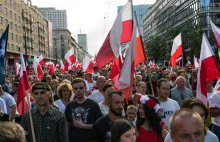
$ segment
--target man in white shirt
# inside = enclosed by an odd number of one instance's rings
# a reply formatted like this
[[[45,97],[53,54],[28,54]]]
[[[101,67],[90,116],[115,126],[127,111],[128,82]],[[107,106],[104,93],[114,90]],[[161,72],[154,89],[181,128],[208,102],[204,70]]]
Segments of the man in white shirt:
[[[98,76],[99,78],[100,74],[98,71],[98,67],[96,66],[93,68],[94,72],[92,74],[93,80],[95,80],[96,82],[97,78]]]
[[[168,80],[161,78],[158,82],[157,89],[158,95],[158,99],[160,103],[160,115],[162,119],[162,121],[166,123],[169,127],[170,124],[169,123],[170,118],[174,112],[180,109],[179,104],[174,100],[169,98],[170,90],[170,84]]]
[[[86,82],[88,85],[90,94],[89,95],[92,93],[93,89],[96,85],[96,83],[92,78],[92,73],[87,73],[86,76]]]
[[[104,99],[104,94],[103,96],[104,91],[103,93],[103,88],[105,84],[106,80],[104,76],[99,76],[97,79],[96,83],[96,87],[99,89],[94,91],[93,92],[88,98],[89,98],[98,103],[102,102]]]

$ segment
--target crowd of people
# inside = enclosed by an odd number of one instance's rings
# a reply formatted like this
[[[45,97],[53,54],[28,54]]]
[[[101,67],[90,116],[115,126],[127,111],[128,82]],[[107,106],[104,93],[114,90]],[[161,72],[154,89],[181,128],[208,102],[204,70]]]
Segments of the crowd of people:
[[[88,72],[86,73],[81,70],[71,70],[67,72],[63,72],[56,70],[52,76],[45,71],[43,79],[39,80],[33,73],[28,76],[28,82],[31,87],[29,91],[31,98],[31,111],[27,111],[22,117],[18,112],[16,107],[19,77],[6,75],[6,83],[0,86],[0,122],[0,142],[7,142],[11,141],[16,142],[33,142],[31,141],[41,142],[137,142],[218,142],[220,138],[220,91],[213,91],[214,82],[210,82],[207,86],[208,100],[206,105],[196,97],[197,71],[190,66],[182,67],[176,67],[172,70],[168,67],[164,66],[148,68],[144,63],[136,67],[136,71],[133,80],[131,93],[127,98],[122,91],[115,88],[115,82],[110,79],[111,68],[109,67],[99,70],[96,66],[93,73]],[[33,128],[30,126],[33,122]],[[31,114],[32,120],[29,119]]]

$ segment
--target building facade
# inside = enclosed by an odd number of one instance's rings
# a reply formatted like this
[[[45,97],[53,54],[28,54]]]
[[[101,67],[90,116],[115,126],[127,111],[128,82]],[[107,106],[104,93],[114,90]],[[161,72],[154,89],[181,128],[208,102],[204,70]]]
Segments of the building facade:
[[[48,7],[44,7],[46,8],[40,8],[41,12],[42,11],[45,18],[52,22],[53,26],[53,29],[67,29],[67,17],[66,10],[57,10],[54,8]]]
[[[144,18],[144,40],[147,41],[151,40],[152,37],[159,36],[166,32],[168,30],[175,27],[180,26],[187,24],[193,25],[200,26],[204,32],[206,32],[209,37],[211,29],[210,23],[210,19],[218,26],[220,26],[220,0],[158,0],[148,9],[150,10],[148,15]]]
[[[84,51],[88,52],[87,41],[87,35],[85,34],[78,34],[78,42],[79,46],[83,48]]]
[[[81,48],[83,47],[78,46],[80,45],[78,44],[77,43],[73,37],[71,37],[72,46],[74,47],[74,54],[76,59],[81,63],[82,63],[85,56],[85,51]]]

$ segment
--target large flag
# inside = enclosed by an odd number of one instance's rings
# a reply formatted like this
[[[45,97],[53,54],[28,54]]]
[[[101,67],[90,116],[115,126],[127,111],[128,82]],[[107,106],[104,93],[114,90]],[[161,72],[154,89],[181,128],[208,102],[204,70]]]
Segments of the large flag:
[[[180,63],[182,59],[182,57],[180,57],[176,59],[176,64]]]
[[[176,64],[176,59],[180,57],[182,54],[182,45],[181,32],[179,35],[174,38],[173,44],[171,52],[170,64],[173,68]]]
[[[200,55],[200,61],[198,74],[197,79],[197,88],[196,97],[202,101],[206,104],[207,102],[207,84],[212,81],[218,79],[220,76],[220,71],[217,62],[210,45],[205,34],[203,34],[202,41],[202,43]]]
[[[86,55],[85,54],[85,58],[83,60],[83,69],[86,73],[87,72],[93,73],[94,72],[93,68],[95,65],[91,59]]]
[[[134,22],[133,28],[132,39],[126,52],[127,52],[126,55],[120,75],[119,80],[118,89],[119,89],[123,90],[125,97],[126,100],[128,100],[128,98],[131,94],[132,83],[135,69],[134,65],[135,61],[136,49],[136,38],[138,33],[136,25],[136,20],[132,21]]]
[[[46,63],[46,64],[49,69],[49,73],[48,71],[49,75],[52,75],[54,73],[55,67],[53,62],[50,61]]]
[[[65,59],[68,64],[71,65],[75,63],[74,49],[72,47],[65,55]]]
[[[121,43],[130,41],[131,37],[132,29],[132,25],[131,21],[133,21],[132,18],[132,3],[130,0],[121,10],[118,15],[113,25],[104,42],[97,55],[96,59],[96,63],[99,69],[103,68],[104,66],[119,56],[119,51],[120,45]]]
[[[16,75],[20,75],[21,68],[21,64],[20,64],[16,62]]]
[[[213,92],[216,92],[220,90],[220,80],[219,78],[213,90]]]
[[[2,35],[0,39],[0,84],[5,84],[5,57],[7,49],[8,38],[9,26],[9,24],[6,29]]]
[[[114,84],[114,88],[117,89],[118,89],[118,83],[119,77],[122,67],[122,60],[120,55],[119,57],[114,60],[113,61],[112,65],[111,69],[112,67],[110,78],[113,80]]]
[[[61,72],[65,72],[65,67],[62,60],[60,60],[60,68]]]
[[[197,58],[194,56],[194,65],[195,69],[199,67],[199,63]]]
[[[41,65],[45,65],[45,63],[44,59],[42,55],[40,55],[38,59],[39,64]]]
[[[42,79],[44,74],[44,73],[41,66],[38,61],[36,55],[34,55],[33,67],[37,78],[40,79]]]
[[[216,43],[217,48],[220,48],[220,29],[210,20],[211,27],[214,34],[214,38]]]
[[[26,94],[26,92],[29,88],[27,76],[25,63],[23,57],[22,53],[21,55],[20,53],[21,67],[19,82],[18,88],[17,101],[17,109],[20,115],[23,116],[24,112],[26,112],[28,109],[28,104]]]

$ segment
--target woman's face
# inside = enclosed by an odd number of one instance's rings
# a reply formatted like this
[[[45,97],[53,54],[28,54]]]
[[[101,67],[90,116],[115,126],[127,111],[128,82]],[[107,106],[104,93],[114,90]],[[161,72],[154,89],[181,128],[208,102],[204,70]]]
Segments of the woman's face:
[[[63,89],[62,87],[62,98],[70,98],[70,94],[71,94],[70,90],[68,88],[64,87]]]
[[[135,142],[136,140],[136,135],[135,130],[132,126],[132,128],[123,134],[122,134],[120,138],[120,142]]]
[[[143,106],[140,102],[138,110],[140,115],[141,120],[142,119],[145,119],[145,112],[144,111]]]
[[[192,110],[198,113],[202,119],[204,124],[205,122],[205,111],[201,108],[203,107],[198,106],[194,106],[193,108],[192,106]]]

